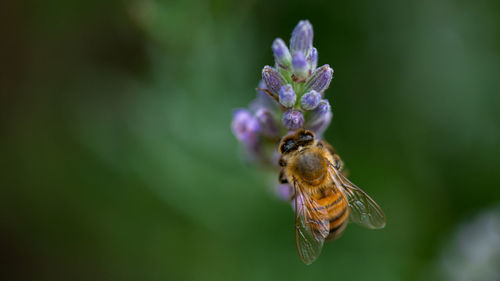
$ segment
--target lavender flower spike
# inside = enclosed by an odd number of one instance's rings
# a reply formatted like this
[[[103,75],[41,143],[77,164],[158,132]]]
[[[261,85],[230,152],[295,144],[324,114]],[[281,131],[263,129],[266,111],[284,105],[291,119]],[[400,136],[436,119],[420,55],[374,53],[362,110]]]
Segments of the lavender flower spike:
[[[305,88],[306,93],[307,91],[314,90],[321,93],[327,89],[328,88],[333,77],[333,70],[329,65],[325,65],[321,67],[317,69],[316,69],[312,75],[306,83]]]
[[[232,131],[241,144],[249,159],[272,168],[279,168],[277,159],[281,156],[278,150],[280,137],[302,128],[314,131],[318,137],[328,128],[333,116],[330,105],[326,99],[322,100],[325,91],[329,86],[333,77],[333,70],[328,64],[318,68],[318,50],[313,47],[313,28],[310,22],[306,20],[302,20],[295,26],[288,46],[281,38],[276,38],[272,43],[271,47],[274,57],[273,67],[267,65],[262,70],[262,79],[257,89],[257,96],[246,109],[239,109],[235,111],[231,125]],[[284,199],[293,191],[293,186],[281,185],[281,194]]]
[[[316,48],[312,48],[311,52],[307,58],[307,59],[311,65],[311,70],[315,71],[314,70],[316,69],[318,60],[318,53]]]
[[[265,83],[267,88],[273,95],[278,96],[280,88],[286,83],[285,78],[275,69],[269,66],[265,66],[262,71],[262,78]]]
[[[276,64],[284,68],[288,68],[290,66],[292,58],[288,49],[288,48],[285,43],[281,38],[276,38],[278,39],[275,39],[272,45],[272,50],[274,54]]]
[[[304,122],[304,118],[301,112],[297,110],[293,109],[289,109],[291,110],[286,111],[283,116],[283,125],[289,130],[296,130],[302,127]]]
[[[292,59],[292,66],[294,75],[296,79],[296,80],[301,81],[302,79],[302,83],[309,75],[309,71],[310,65],[307,61],[305,57],[301,52],[298,52],[293,54]]]
[[[310,90],[312,91],[308,92],[301,97],[300,104],[303,109],[309,111],[315,109],[319,104],[321,100],[321,94],[314,90]]]
[[[297,52],[302,52],[306,57],[312,48],[313,36],[313,30],[312,26],[308,20],[304,20],[300,21],[293,31],[292,36],[290,41],[290,45],[291,53],[293,54]]]
[[[283,86],[282,86],[279,92],[279,101],[284,107],[289,108],[294,106],[296,101],[296,95],[293,89],[292,85],[288,84]]]

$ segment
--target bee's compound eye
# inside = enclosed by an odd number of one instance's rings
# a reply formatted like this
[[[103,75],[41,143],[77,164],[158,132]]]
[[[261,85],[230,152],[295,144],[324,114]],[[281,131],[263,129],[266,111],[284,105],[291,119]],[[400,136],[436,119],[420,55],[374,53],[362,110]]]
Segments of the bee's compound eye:
[[[282,159],[280,159],[279,162],[279,166],[284,167],[286,166],[286,162]]]
[[[300,137],[300,140],[303,141],[312,141],[314,138],[312,134],[308,132],[303,133]]]
[[[296,149],[296,145],[293,139],[287,139],[281,146],[281,152],[284,153],[290,152],[291,150]]]
[[[339,156],[336,153],[333,157],[333,165],[337,170],[341,170],[343,167],[343,163]]]
[[[308,145],[312,143],[314,139],[314,137],[312,133],[307,131],[302,133],[301,133],[297,140],[297,144],[301,145],[302,146]]]

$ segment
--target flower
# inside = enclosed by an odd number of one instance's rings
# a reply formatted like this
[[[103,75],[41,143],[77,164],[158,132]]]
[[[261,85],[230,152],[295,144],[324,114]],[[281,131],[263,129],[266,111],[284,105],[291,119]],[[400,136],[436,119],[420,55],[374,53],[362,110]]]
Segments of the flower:
[[[326,90],[328,88],[333,77],[333,69],[328,65],[324,65],[314,71],[310,79],[306,82],[305,89],[306,91],[313,90],[317,91],[318,92],[322,92]]]
[[[290,42],[290,46],[292,54],[299,52],[303,53],[304,56],[307,56],[312,48],[313,36],[313,31],[312,26],[309,21],[305,20],[300,21],[293,31],[292,36]]]
[[[321,138],[321,137],[324,132],[328,127],[330,124],[333,115],[331,111],[330,111],[326,113],[322,117],[318,119],[315,122],[311,122],[305,126],[308,129],[312,131],[317,135],[315,136]]]
[[[294,91],[292,85],[289,84],[282,86],[279,92],[279,103],[285,107],[289,108],[294,106],[296,102],[296,96]]]
[[[301,20],[294,29],[288,47],[283,39],[277,37],[272,43],[271,48],[276,67],[264,66],[262,70],[262,78],[257,89],[257,96],[250,104],[249,109],[237,109],[234,113],[231,125],[233,133],[247,153],[250,159],[259,163],[267,165],[277,170],[278,166],[279,153],[277,149],[281,138],[293,131],[303,128],[311,130],[320,138],[329,125],[333,116],[330,104],[324,93],[329,86],[333,77],[333,69],[327,64],[317,68],[318,58],[318,51],[313,45],[313,29],[311,23],[306,20]],[[280,197],[290,199],[290,185],[280,185],[279,190]]]
[[[281,38],[276,38],[278,39],[275,39],[272,45],[272,50],[274,54],[276,64],[280,65],[281,67],[286,68],[290,66],[292,58],[288,48],[285,43]]]
[[[302,114],[299,110],[291,109],[289,110],[288,110],[284,113],[282,121],[284,126],[289,130],[296,130],[300,129],[303,125],[304,121],[304,118]]]
[[[275,69],[269,66],[265,66],[262,71],[262,79],[265,83],[268,90],[274,95],[278,95],[280,89],[286,82],[285,78]]]
[[[320,137],[330,124],[333,115],[331,109],[330,103],[326,100],[321,100],[315,110],[312,111],[306,124],[304,127],[312,131],[319,137]]]
[[[302,109],[309,111],[315,109],[319,104],[321,100],[321,94],[314,90],[311,90],[303,95],[301,98],[300,103]]]
[[[499,280],[500,276],[500,269],[499,265],[500,257],[500,205],[497,204],[473,216],[469,216],[458,225],[455,228],[452,233],[447,235],[437,260],[434,264],[436,269],[435,274],[437,280]]]
[[[312,48],[312,50],[307,59],[311,65],[311,70],[315,70],[317,66],[318,57],[318,53],[316,48]]]
[[[236,109],[233,115],[232,128],[234,134],[239,141],[250,147],[256,145],[258,140],[258,134],[260,130],[260,126],[257,120],[248,110],[244,109]]]
[[[324,99],[320,101],[316,109],[311,117],[311,121],[312,121],[321,117],[322,116],[324,116],[327,112],[331,112],[331,106],[328,100]]]
[[[299,52],[293,54],[292,59],[293,79],[297,82],[304,82],[304,79],[308,77],[309,75],[310,64],[306,59],[306,58],[303,53]]]

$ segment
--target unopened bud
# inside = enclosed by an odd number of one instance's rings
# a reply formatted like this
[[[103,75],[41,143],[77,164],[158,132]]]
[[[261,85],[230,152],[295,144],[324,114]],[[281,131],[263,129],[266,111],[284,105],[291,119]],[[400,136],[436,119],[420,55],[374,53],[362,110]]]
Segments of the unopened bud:
[[[310,90],[312,91],[308,92],[301,97],[300,104],[303,109],[309,111],[315,109],[319,104],[321,100],[321,94],[315,91],[316,90]]]
[[[275,60],[276,63],[281,66],[285,68],[289,67],[291,63],[292,58],[288,48],[285,43],[281,38],[276,38],[278,39],[275,39],[272,45],[272,50],[274,54]]]
[[[287,129],[292,130],[296,130],[302,127],[303,126],[304,118],[301,112],[300,111],[293,109],[289,109],[291,110],[286,111],[283,116],[283,124]]]
[[[331,111],[329,112],[328,112],[319,119],[312,123],[308,123],[306,127],[309,130],[313,131],[316,135],[316,136],[321,137],[321,136],[328,127],[331,121],[333,115]]]
[[[295,52],[300,52],[307,56],[312,48],[313,36],[313,31],[312,26],[308,20],[304,20],[299,22],[293,31],[292,36],[290,42],[290,47],[292,54],[297,53]]]
[[[333,115],[331,109],[331,107],[327,99],[325,99],[320,101],[319,105],[312,111],[308,118],[307,125],[306,123],[305,128],[313,131],[319,136],[326,130],[330,123]]]
[[[316,48],[312,48],[312,49],[307,59],[309,62],[313,71],[316,69],[318,60],[318,53]]]
[[[259,124],[255,117],[246,109],[239,109],[234,112],[233,119],[231,125],[233,132],[237,139],[243,143],[248,146],[252,146],[256,144],[258,140],[258,134],[260,130]]]
[[[285,107],[289,108],[294,106],[296,101],[296,95],[293,89],[292,85],[288,84],[283,86],[282,86],[279,92],[279,102]]]
[[[303,54],[300,52],[298,52],[293,54],[292,59],[292,64],[293,72],[296,78],[300,80],[303,79],[307,78],[309,74],[310,65]]]
[[[319,119],[321,118],[329,112],[331,112],[331,106],[328,100],[326,99],[324,99],[320,101],[318,105],[311,114],[310,117],[310,121],[313,122],[317,119]]]
[[[285,78],[275,69],[269,66],[265,66],[262,71],[262,78],[266,85],[266,87],[273,95],[278,96],[280,88],[286,83]]]
[[[315,70],[309,79],[306,83],[305,87],[305,91],[315,90],[316,91],[321,93],[326,90],[329,86],[333,76],[333,70],[329,65],[325,65]]]

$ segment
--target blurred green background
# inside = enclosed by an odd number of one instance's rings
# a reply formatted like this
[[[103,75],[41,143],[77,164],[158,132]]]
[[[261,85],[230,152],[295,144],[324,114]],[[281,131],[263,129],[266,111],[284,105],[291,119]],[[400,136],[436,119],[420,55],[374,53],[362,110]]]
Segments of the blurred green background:
[[[0,4],[0,107],[1,161],[0,200],[0,270],[4,280],[499,280],[500,258],[491,262],[497,275],[485,275],[488,269],[474,268],[477,279],[457,279],[442,266],[449,249],[477,242],[459,230],[500,204],[500,16],[500,2],[493,0],[467,1],[309,1],[291,2],[203,0],[167,1],[154,0],[82,1],[51,0],[38,2],[10,1]],[[270,46],[275,36],[288,40],[293,28],[300,19],[309,19],[314,27],[320,65],[327,63],[335,69],[335,78],[327,94],[333,106],[334,120],[324,136],[335,146],[351,172],[351,180],[373,196],[386,212],[387,228],[374,232],[351,224],[340,240],[327,244],[320,258],[311,266],[303,265],[296,254],[293,232],[293,212],[288,204],[277,199],[271,188],[277,176],[246,163],[230,128],[233,108],[246,106],[254,97],[262,66],[273,63]],[[500,237],[500,219],[485,231],[492,237]],[[487,248],[500,257],[500,244],[486,242]],[[465,269],[471,258],[463,250],[464,260],[455,266]],[[494,221],[500,217],[499,212],[491,213]]]

